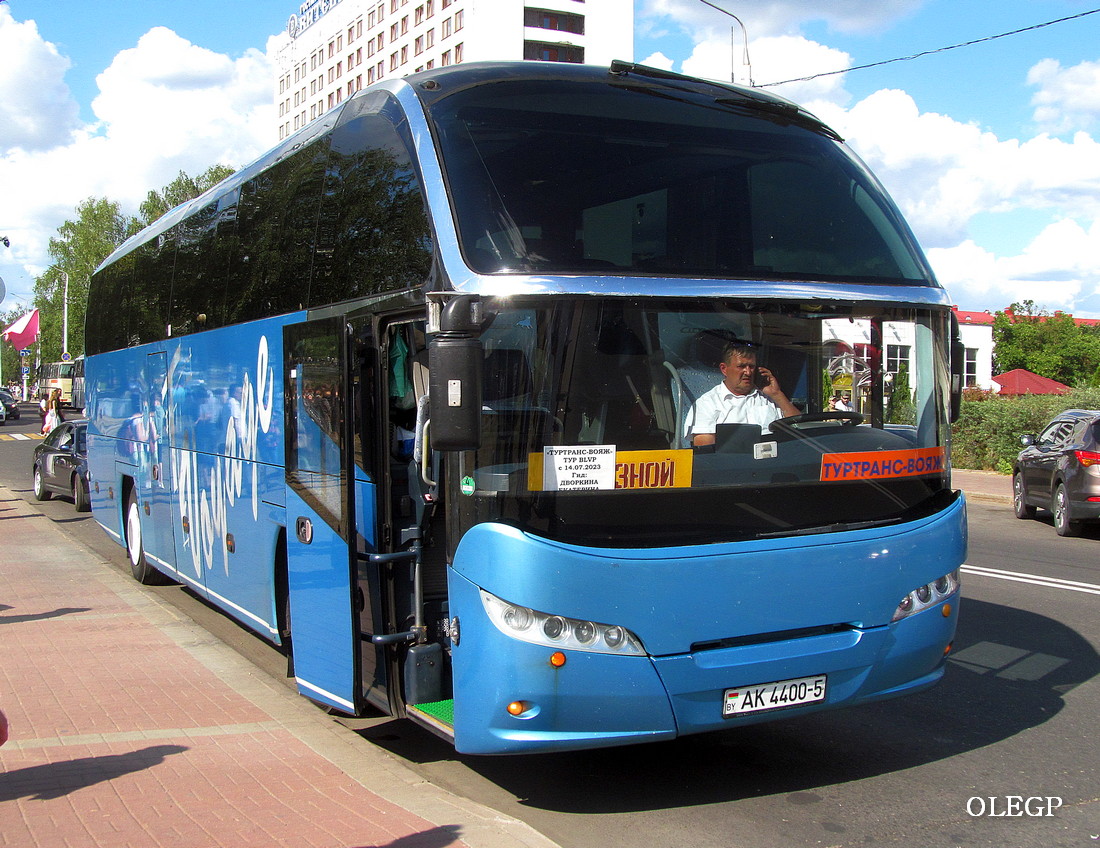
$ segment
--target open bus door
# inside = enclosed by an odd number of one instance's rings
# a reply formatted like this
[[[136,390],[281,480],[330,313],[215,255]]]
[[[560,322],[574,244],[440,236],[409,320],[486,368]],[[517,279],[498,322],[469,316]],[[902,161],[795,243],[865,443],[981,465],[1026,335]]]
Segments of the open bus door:
[[[370,318],[339,315],[284,327],[287,547],[289,613],[294,675],[301,694],[351,714],[360,714],[368,702],[386,713],[402,715],[405,702],[437,701],[440,645],[426,641],[421,610],[423,599],[420,581],[421,537],[416,523],[391,535],[381,531],[395,516],[383,516],[384,504],[393,493],[393,473],[370,474],[369,447],[376,439],[376,391],[389,385],[380,377]]]
[[[287,578],[294,675],[301,694],[353,715],[361,711],[357,562],[354,520],[355,511],[349,414],[349,336],[344,316],[336,316],[284,327],[287,554]]]

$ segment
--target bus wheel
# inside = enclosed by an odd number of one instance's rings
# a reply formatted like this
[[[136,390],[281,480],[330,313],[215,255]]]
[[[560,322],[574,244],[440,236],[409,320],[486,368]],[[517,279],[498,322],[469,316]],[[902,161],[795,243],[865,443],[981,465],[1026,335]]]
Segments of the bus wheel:
[[[139,505],[135,496],[131,490],[127,500],[125,530],[127,552],[132,575],[139,583],[146,585],[162,585],[167,582],[165,577],[148,563],[143,547]]]
[[[73,475],[72,486],[72,493],[74,505],[77,512],[85,512],[90,511],[90,502],[89,493],[86,485],[79,475],[80,474]]]

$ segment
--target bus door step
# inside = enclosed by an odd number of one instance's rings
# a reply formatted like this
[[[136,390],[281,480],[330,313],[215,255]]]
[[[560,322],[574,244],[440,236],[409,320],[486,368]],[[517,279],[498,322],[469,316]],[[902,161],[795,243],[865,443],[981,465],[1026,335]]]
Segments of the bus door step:
[[[454,739],[453,721],[454,721],[453,699],[414,705],[406,705],[406,714],[408,718],[425,727],[441,737],[453,743]]]

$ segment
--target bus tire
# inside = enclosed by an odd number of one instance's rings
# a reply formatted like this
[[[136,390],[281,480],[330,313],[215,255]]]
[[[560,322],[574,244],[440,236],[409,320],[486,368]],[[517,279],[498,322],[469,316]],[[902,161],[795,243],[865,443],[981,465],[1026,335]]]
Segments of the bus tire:
[[[130,565],[131,573],[135,580],[144,585],[163,585],[168,582],[166,577],[158,571],[148,562],[143,547],[140,516],[140,509],[137,499],[131,489],[127,499],[125,522],[125,537],[127,554]]]

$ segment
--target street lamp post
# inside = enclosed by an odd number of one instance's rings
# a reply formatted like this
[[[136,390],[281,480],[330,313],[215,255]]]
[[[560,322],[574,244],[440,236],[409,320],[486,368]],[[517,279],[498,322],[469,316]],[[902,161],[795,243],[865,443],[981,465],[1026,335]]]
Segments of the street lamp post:
[[[62,354],[66,353],[69,349],[68,344],[68,296],[69,276],[66,272],[62,271],[63,285],[63,335]]]
[[[731,12],[716,5],[708,0],[699,0],[704,4],[734,19],[741,28],[744,40],[743,53],[743,63],[747,69],[748,83],[750,87],[756,86],[752,77],[751,64],[749,55],[747,29],[741,20]],[[733,70],[733,58],[736,54],[736,30],[731,26],[731,82],[736,83],[736,76]]]

